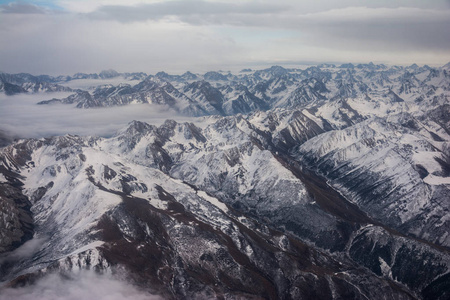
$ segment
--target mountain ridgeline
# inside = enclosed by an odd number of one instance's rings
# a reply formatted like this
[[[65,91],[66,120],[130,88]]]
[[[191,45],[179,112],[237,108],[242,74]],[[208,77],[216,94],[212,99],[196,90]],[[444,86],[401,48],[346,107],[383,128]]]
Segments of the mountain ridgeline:
[[[201,117],[188,122],[169,120],[158,126],[134,120],[111,137],[70,135],[9,141],[0,150],[0,278],[10,287],[29,285],[52,273],[65,275],[86,269],[126,280],[145,291],[170,299],[447,299],[450,294],[450,65],[437,68],[413,65],[406,67],[369,64],[322,65],[301,69],[270,68],[256,71],[246,69],[237,74],[226,72],[209,72],[202,75],[188,72],[182,75],[104,72],[60,77],[0,74],[1,90],[7,94],[58,91],[74,92],[66,98],[43,101],[39,105],[73,105],[73,110],[150,103],[163,106],[177,114]],[[69,89],[67,82],[91,79],[97,83],[89,89]],[[119,85],[101,84],[111,78],[124,80]]]
[[[144,73],[119,73],[113,70],[104,71],[99,74],[87,74],[79,73],[72,76],[51,77],[46,75],[34,76],[27,74],[0,74],[0,90],[8,94],[15,94],[25,92],[52,91],[70,91],[74,93],[66,98],[43,101],[39,104],[63,103],[74,104],[79,108],[104,107],[126,105],[136,103],[151,103],[166,106],[178,113],[191,116],[247,114],[256,111],[264,111],[275,108],[293,109],[299,106],[320,107],[326,103],[334,103],[347,124],[359,115],[353,115],[355,107],[347,101],[365,102],[383,104],[399,103],[393,107],[407,106],[411,102],[425,107],[431,102],[442,102],[443,92],[448,91],[450,69],[447,65],[439,68],[411,66],[403,67],[368,64],[353,65],[348,64],[343,66],[327,65],[314,66],[304,69],[288,69],[278,66],[263,70],[253,71],[246,69],[235,75],[228,72],[208,72],[203,75],[187,72],[182,75],[170,75],[164,72],[149,76]],[[72,89],[64,85],[78,80],[98,80],[90,90]],[[112,79],[123,79],[123,83],[117,85],[101,84],[102,80]],[[125,82],[138,82],[133,85]]]

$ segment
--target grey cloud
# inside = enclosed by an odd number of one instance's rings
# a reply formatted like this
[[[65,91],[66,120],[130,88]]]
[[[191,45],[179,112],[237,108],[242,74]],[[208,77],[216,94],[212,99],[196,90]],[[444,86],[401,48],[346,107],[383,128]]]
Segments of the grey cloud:
[[[337,9],[307,14],[300,14],[289,12],[275,13],[268,18],[257,14],[243,16],[238,14],[216,15],[206,15],[201,18],[191,15],[185,15],[178,17],[182,21],[196,25],[206,22],[221,25],[240,26],[257,28],[261,30],[268,29],[289,30],[295,35],[300,36],[305,43],[314,46],[352,48],[356,50],[393,51],[416,51],[423,50],[448,52],[450,48],[450,10],[439,11],[415,8],[384,8],[350,7],[351,8]]]
[[[450,10],[445,8],[446,1],[433,1],[426,10],[423,1],[411,0],[387,1],[326,0],[308,1],[279,1],[275,3],[268,0],[238,2],[183,1],[178,0],[133,6],[104,6],[89,14],[54,13],[25,15],[1,14],[2,28],[0,32],[2,70],[9,73],[26,72],[58,75],[62,73],[93,72],[103,69],[113,68],[125,71],[143,71],[151,73],[161,70],[169,72],[206,71],[213,69],[226,68],[230,65],[248,65],[255,61],[273,62],[283,60],[310,60],[312,55],[315,61],[329,60],[327,53],[334,53],[333,59],[351,60],[350,53],[357,53],[365,57],[376,53],[379,61],[398,63],[399,53],[409,51],[408,62],[443,63],[450,54]]]
[[[3,59],[1,65],[2,71],[10,73],[25,72],[29,73],[58,75],[63,74],[72,74],[78,72],[95,72],[99,70],[112,68],[128,72],[135,71],[142,71],[150,73],[162,70],[169,72],[183,72],[187,70],[196,71],[207,71],[234,61],[240,51],[240,46],[231,39],[215,33],[212,29],[199,26],[187,26],[174,22],[131,23],[108,22],[81,18],[77,15],[61,14],[31,15],[27,16],[10,14],[6,14],[1,17],[4,30],[0,30],[0,44],[3,40],[0,55]]]
[[[291,30],[302,35],[306,42],[316,46],[337,47],[351,46],[361,50],[369,49],[374,50],[385,50],[389,51],[410,49],[414,50],[447,51],[450,47],[450,10],[426,9],[415,7],[397,7],[406,4],[421,6],[419,2],[415,1],[409,2],[402,1],[377,3],[378,7],[374,4],[364,7],[348,7],[326,10],[313,13],[301,13],[302,9],[307,11],[318,7],[306,7],[301,4],[294,6],[290,10],[286,4],[274,5],[259,2],[255,3],[238,4],[219,2],[193,1],[170,1],[134,6],[104,6],[88,16],[92,18],[112,19],[123,22],[158,20],[168,16],[176,17],[178,21],[197,26],[202,25],[219,25],[265,29]],[[441,7],[449,1],[436,1],[434,8]],[[330,1],[319,1],[325,8],[330,6]],[[350,5],[356,1],[342,1]],[[373,2],[362,1],[368,4]]]
[[[0,11],[1,13],[14,14],[44,14],[48,11],[47,10],[41,7],[35,5],[23,3],[17,3],[13,2],[13,3],[6,4],[4,5],[0,5]]]
[[[411,8],[387,9],[352,8],[347,11],[337,11],[308,16],[299,22],[306,34],[305,41],[312,44],[326,46],[334,46],[351,49],[360,50],[391,51],[443,51],[447,52],[450,48],[450,12],[444,12]]]
[[[134,22],[150,20],[159,20],[168,16],[177,16],[189,20],[188,16],[198,16],[193,23],[202,23],[206,22],[211,18],[203,19],[204,22],[200,21],[206,16],[236,14],[255,14],[259,15],[264,14],[273,14],[288,10],[290,6],[284,5],[280,5],[257,3],[250,2],[241,4],[236,3],[216,2],[210,2],[198,0],[192,1],[179,1],[159,2],[148,4],[143,4],[132,6],[125,6],[113,5],[103,6],[94,12],[87,14],[88,18],[99,19],[116,20],[122,22]]]
[[[268,25],[274,22],[266,15],[277,16],[284,20],[296,16],[320,13],[335,9],[342,10],[351,7],[375,9],[378,8],[388,8],[392,9],[405,8],[444,10],[450,10],[450,1],[446,0],[437,0],[430,3],[419,0],[382,0],[378,1],[368,0],[343,0],[339,1],[319,0],[309,2],[303,1],[299,1],[281,0],[274,4],[270,1],[247,2],[243,3],[215,2],[211,2],[203,0],[194,0],[188,1],[176,0],[174,1],[164,1],[146,4],[141,4],[132,6],[118,5],[107,5],[99,7],[96,11],[86,14],[89,18],[95,19],[114,20],[125,23],[130,22],[138,22],[150,20],[159,20],[169,16],[178,18],[179,20],[187,23],[196,25],[205,24],[234,24],[247,25],[246,19],[254,17],[261,19],[258,25]],[[237,23],[236,19],[236,15],[239,20]]]
[[[306,40],[312,44],[326,46],[338,46],[342,48],[352,48],[356,50],[395,51],[420,51],[424,50],[431,51],[448,51],[450,48],[450,32],[445,28],[450,28],[449,22],[443,22],[440,24],[427,25],[419,24],[397,24],[395,25],[387,23],[369,24],[360,24],[357,26],[354,24],[335,24],[332,26],[319,26],[312,28]]]

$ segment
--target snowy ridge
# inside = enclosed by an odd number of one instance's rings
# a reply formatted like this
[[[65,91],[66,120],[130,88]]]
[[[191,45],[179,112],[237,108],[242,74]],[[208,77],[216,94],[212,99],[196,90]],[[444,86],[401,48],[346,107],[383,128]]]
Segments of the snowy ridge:
[[[443,238],[441,228],[437,228],[434,219],[446,222],[447,203],[442,203],[439,199],[448,195],[448,176],[444,162],[448,155],[436,149],[437,142],[407,128],[400,128],[396,125],[375,119],[366,121],[342,130],[328,132],[306,142],[298,150],[298,160],[305,160],[328,179],[340,191],[364,210],[378,219],[409,229],[411,233],[418,234],[417,228],[431,226],[437,230],[431,239],[444,245],[450,245],[448,238]],[[422,232],[418,235],[429,239],[431,232]]]

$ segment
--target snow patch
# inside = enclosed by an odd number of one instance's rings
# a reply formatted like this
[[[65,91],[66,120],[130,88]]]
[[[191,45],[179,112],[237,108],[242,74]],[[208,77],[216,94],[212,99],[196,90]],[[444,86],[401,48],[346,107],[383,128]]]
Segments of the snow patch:
[[[76,254],[84,252],[91,249],[94,249],[103,245],[105,243],[102,241],[94,241],[74,251],[67,256],[77,255]]]
[[[450,185],[450,177],[443,177],[435,176],[431,174],[430,174],[422,180],[429,185]]]
[[[8,182],[8,181],[5,176],[1,173],[0,174],[0,183]]]
[[[218,200],[217,198],[209,196],[206,192],[202,191],[197,191],[197,194],[201,197],[220,209],[225,212],[228,212],[228,209],[226,205]]]
[[[387,277],[390,278],[392,278],[392,273],[391,268],[380,256],[379,258],[380,266],[382,274]]]

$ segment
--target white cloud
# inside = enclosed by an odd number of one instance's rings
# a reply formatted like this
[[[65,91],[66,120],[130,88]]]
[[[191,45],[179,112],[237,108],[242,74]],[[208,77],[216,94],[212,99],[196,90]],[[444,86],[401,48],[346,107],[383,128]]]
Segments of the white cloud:
[[[109,275],[99,275],[91,271],[82,271],[76,274],[72,273],[63,277],[55,274],[51,274],[38,281],[32,285],[14,289],[10,288],[0,290],[0,300],[74,300],[85,299],[108,300],[160,300],[162,298],[139,289],[125,282],[116,279]]]
[[[37,237],[37,236],[32,239],[26,242],[22,245],[13,251],[3,254],[0,257],[0,264],[1,264],[6,261],[10,262],[14,262],[19,261],[23,259],[29,258],[40,249],[43,244],[47,241],[47,238],[43,237]]]

